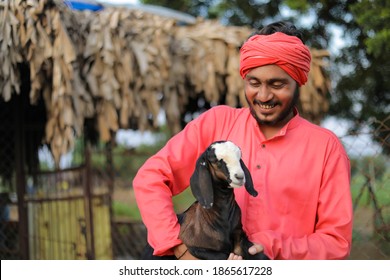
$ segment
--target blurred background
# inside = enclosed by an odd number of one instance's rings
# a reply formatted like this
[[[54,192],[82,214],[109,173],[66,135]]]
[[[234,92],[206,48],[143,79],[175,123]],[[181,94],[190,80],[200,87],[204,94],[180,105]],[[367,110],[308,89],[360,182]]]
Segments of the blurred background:
[[[390,6],[388,1],[371,0],[351,1],[225,1],[221,0],[207,1],[107,1],[5,0],[0,3],[0,244],[0,259],[137,259],[146,241],[146,233],[132,192],[132,180],[139,167],[171,137],[202,112],[218,104],[225,104],[235,107],[245,106],[241,77],[238,72],[238,50],[244,40],[256,29],[277,20],[289,20],[303,30],[305,42],[311,49],[313,60],[308,84],[300,92],[299,110],[303,116],[313,122],[330,129],[339,136],[349,155],[352,165],[352,190],[354,206],[353,246],[350,259],[390,259],[390,80]],[[194,201],[191,192],[187,191],[174,198],[176,211],[181,211]]]

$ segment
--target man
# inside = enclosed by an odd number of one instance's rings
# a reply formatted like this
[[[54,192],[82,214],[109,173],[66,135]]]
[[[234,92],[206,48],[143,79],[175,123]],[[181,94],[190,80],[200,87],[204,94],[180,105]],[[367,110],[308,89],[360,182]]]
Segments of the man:
[[[141,167],[134,180],[133,184],[138,205],[144,222],[148,230],[148,240],[154,249],[154,255],[174,255],[183,259],[193,259],[178,237],[180,227],[173,209],[172,196],[179,194],[187,188],[197,157],[215,140],[230,140],[241,147],[244,161],[252,174],[255,188],[260,194],[254,198],[249,196],[243,188],[235,190],[236,199],[242,211],[242,224],[249,238],[255,245],[248,250],[253,254],[262,251],[272,259],[344,259],[349,255],[352,237],[352,206],[350,190],[350,166],[348,157],[341,143],[333,133],[301,118],[295,106],[298,99],[299,89],[307,80],[311,58],[309,50],[301,41],[299,31],[292,25],[281,21],[265,27],[246,41],[241,48],[240,72],[245,84],[245,93],[249,108],[231,108],[227,106],[217,106],[207,111],[191,122],[179,133],[170,139],[164,147]],[[241,259],[241,257],[231,254],[230,259]]]

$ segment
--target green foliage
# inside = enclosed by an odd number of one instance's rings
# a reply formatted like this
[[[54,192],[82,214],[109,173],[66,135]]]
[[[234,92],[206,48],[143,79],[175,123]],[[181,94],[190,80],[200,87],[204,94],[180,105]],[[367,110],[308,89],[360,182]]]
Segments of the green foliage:
[[[388,29],[385,29],[378,31],[374,37],[372,38],[368,38],[364,41],[367,47],[368,53],[372,54],[376,57],[380,57],[381,54],[385,52],[389,53],[390,51],[390,43],[389,45],[390,39],[390,30]]]
[[[384,52],[390,53],[390,32],[389,28],[390,24],[390,5],[385,5],[384,1],[375,1],[363,0],[351,5],[351,10],[355,18],[357,23],[361,26],[362,30],[367,38],[364,41],[367,48],[367,52],[375,56],[376,57],[380,57]]]
[[[388,78],[390,74],[390,6],[385,4],[387,1],[377,1],[361,0],[350,6],[350,8],[359,29],[360,33],[357,37],[357,41],[359,48],[354,49],[355,59],[351,55],[349,58],[355,65],[354,72],[348,77],[349,81],[345,84],[340,83],[338,87],[342,96],[344,94],[351,99],[356,92],[360,92],[359,100],[352,107],[358,103],[362,110],[352,112],[353,117],[362,123],[369,118],[374,119],[371,125],[376,131],[381,127],[390,127],[390,120],[388,117],[390,113],[390,81]],[[378,132],[376,141],[381,142],[387,138],[384,152],[390,153],[389,145],[388,130]]]
[[[277,16],[279,12],[279,6],[283,1],[279,0],[267,1],[251,1],[231,0],[233,1],[223,0],[218,1],[214,0],[181,0],[177,1],[159,0],[142,0],[139,2],[146,4],[152,4],[166,7],[190,14],[195,17],[199,16],[204,18],[211,19],[219,18],[226,24],[239,26],[248,25],[255,28],[259,28],[263,25],[264,19]]]
[[[309,9],[310,5],[309,5],[308,1],[304,0],[299,1],[295,0],[286,0],[285,3],[285,4],[291,8],[291,9],[296,10],[303,12],[305,12]]]

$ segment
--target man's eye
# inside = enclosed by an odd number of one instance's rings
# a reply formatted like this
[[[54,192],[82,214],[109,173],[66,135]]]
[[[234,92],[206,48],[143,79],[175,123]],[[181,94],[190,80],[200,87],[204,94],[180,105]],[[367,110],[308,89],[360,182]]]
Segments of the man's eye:
[[[280,82],[276,83],[273,83],[272,86],[273,88],[278,89],[283,87],[284,85],[284,83],[278,83]]]
[[[258,87],[260,84],[258,81],[254,80],[248,80],[249,85],[253,87]]]

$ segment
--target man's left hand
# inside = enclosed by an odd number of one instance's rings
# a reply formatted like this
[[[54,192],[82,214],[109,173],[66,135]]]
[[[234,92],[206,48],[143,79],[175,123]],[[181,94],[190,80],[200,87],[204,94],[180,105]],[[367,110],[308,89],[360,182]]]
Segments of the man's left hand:
[[[261,244],[255,244],[249,248],[248,251],[251,255],[255,255],[255,254],[263,252],[264,248]]]

